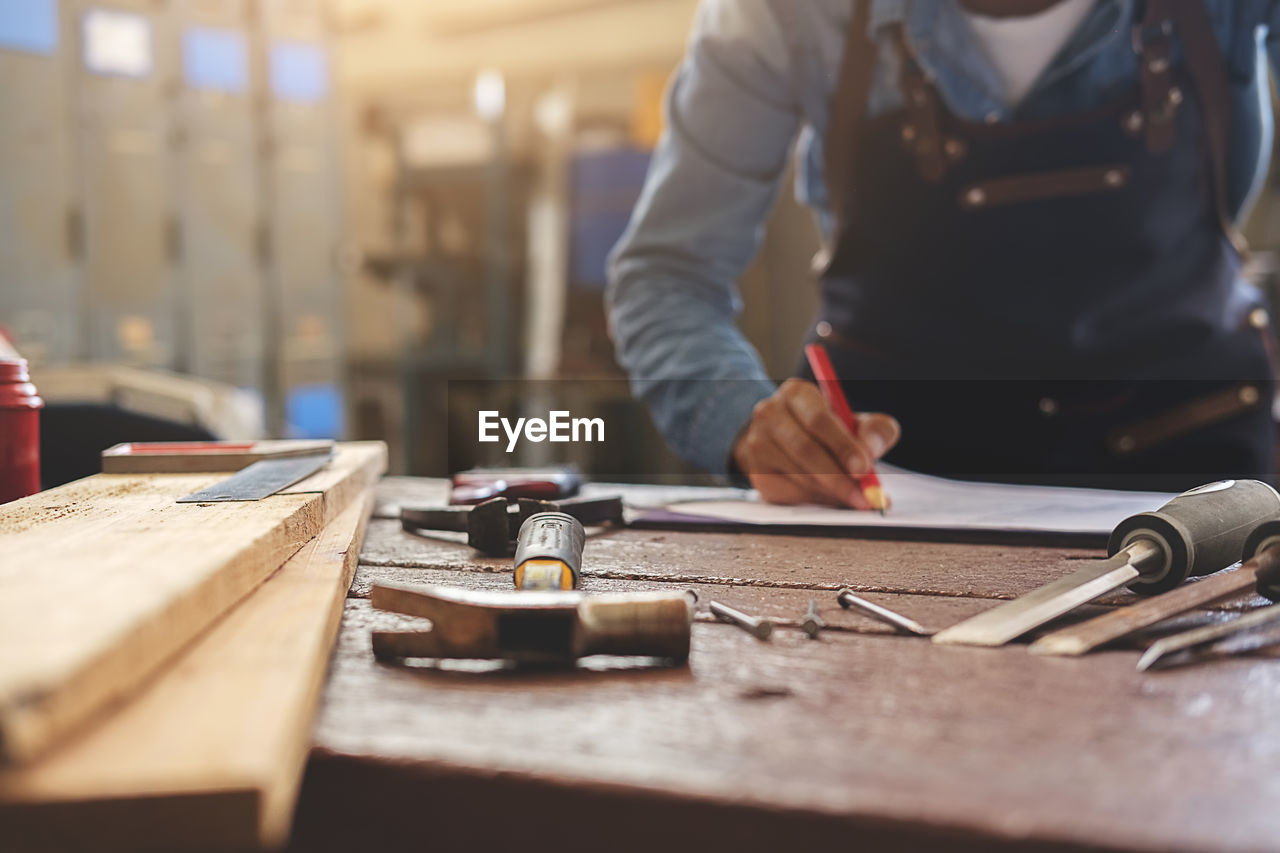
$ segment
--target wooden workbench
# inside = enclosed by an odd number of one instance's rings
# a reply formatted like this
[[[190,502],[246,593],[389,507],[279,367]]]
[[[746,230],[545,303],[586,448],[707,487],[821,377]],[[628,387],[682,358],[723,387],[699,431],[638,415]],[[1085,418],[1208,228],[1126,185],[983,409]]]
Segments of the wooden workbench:
[[[386,480],[348,600],[294,830],[296,851],[506,849],[605,851],[891,849],[945,845],[948,850],[1023,845],[1050,849],[1243,850],[1280,849],[1280,660],[1257,656],[1144,674],[1133,670],[1138,653],[1127,648],[1078,659],[1032,657],[1021,644],[996,650],[933,646],[839,609],[834,592],[844,584],[938,629],[1064,574],[1090,550],[627,530],[591,537],[586,548],[586,590],[696,589],[702,601],[688,668],[620,671],[599,666],[561,673],[408,669],[376,662],[370,651],[370,629],[404,627],[403,617],[372,611],[367,598],[370,583],[382,580],[503,589],[510,586],[509,561],[477,559],[459,542],[404,534],[394,517],[398,500],[437,501],[444,495],[440,481]],[[768,644],[706,616],[704,604],[712,598],[785,621]],[[812,597],[832,628],[811,642],[796,628]],[[1186,624],[1217,618],[1238,603],[1184,619]]]

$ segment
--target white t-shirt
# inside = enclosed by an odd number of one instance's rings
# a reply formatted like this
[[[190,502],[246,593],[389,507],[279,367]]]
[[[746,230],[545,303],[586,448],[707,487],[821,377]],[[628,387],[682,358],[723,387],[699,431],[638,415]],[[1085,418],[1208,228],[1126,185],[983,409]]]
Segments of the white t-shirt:
[[[1062,0],[1043,12],[1027,16],[996,18],[980,16],[961,8],[974,36],[983,47],[1004,80],[1004,99],[1007,105],[1014,106],[1021,101],[1089,13],[1096,0]]]

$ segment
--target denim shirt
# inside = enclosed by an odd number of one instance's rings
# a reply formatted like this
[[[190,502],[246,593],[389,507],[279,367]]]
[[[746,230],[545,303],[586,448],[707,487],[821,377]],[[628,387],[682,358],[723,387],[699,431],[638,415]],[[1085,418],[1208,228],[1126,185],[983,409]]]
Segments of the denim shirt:
[[[683,458],[708,471],[726,472],[732,447],[756,403],[776,390],[752,347],[735,325],[741,304],[736,282],[757,252],[765,220],[791,155],[797,159],[795,195],[815,211],[820,230],[830,236],[822,146],[852,6],[851,0],[702,0],[685,57],[669,87],[665,102],[666,126],[630,224],[611,257],[607,299],[610,325],[620,362],[630,376],[634,393],[646,402],[660,431]],[[972,34],[956,0],[871,0],[869,27],[880,49],[865,110],[872,116],[896,109],[902,102],[888,25],[902,23],[912,50],[953,113],[968,119],[1013,123],[1086,111],[1138,85],[1138,62],[1131,39],[1134,0],[1099,0],[1023,100],[1011,108],[1002,101],[1003,79]],[[1272,120],[1263,52],[1280,59],[1280,41],[1271,36],[1271,22],[1280,17],[1280,0],[1205,0],[1236,91],[1244,94],[1234,105],[1230,199],[1237,212],[1246,208],[1265,174],[1271,148]]]

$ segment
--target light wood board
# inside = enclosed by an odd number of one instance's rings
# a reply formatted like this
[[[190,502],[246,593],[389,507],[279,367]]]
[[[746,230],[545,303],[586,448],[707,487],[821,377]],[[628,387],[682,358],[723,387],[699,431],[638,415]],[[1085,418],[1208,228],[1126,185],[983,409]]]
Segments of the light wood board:
[[[386,449],[380,442],[342,444],[328,467],[286,491],[260,501],[178,505],[175,499],[222,480],[225,475],[97,475],[0,507],[0,743],[0,762],[27,762],[96,713],[121,700],[315,536],[385,470]]]
[[[201,637],[125,706],[33,765],[0,772],[0,836],[17,842],[19,849],[213,849],[280,845],[286,839],[309,743],[312,716],[372,503],[369,489],[253,593]]]

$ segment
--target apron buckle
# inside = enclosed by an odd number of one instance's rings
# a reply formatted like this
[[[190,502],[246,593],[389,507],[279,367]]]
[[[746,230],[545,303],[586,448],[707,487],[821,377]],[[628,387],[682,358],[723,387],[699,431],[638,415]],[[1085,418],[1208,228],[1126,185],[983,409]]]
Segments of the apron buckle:
[[[1160,40],[1169,40],[1172,36],[1173,29],[1171,20],[1166,19],[1154,24],[1138,23],[1133,26],[1131,33],[1131,43],[1133,51],[1137,54],[1141,55],[1149,49],[1151,45]]]

